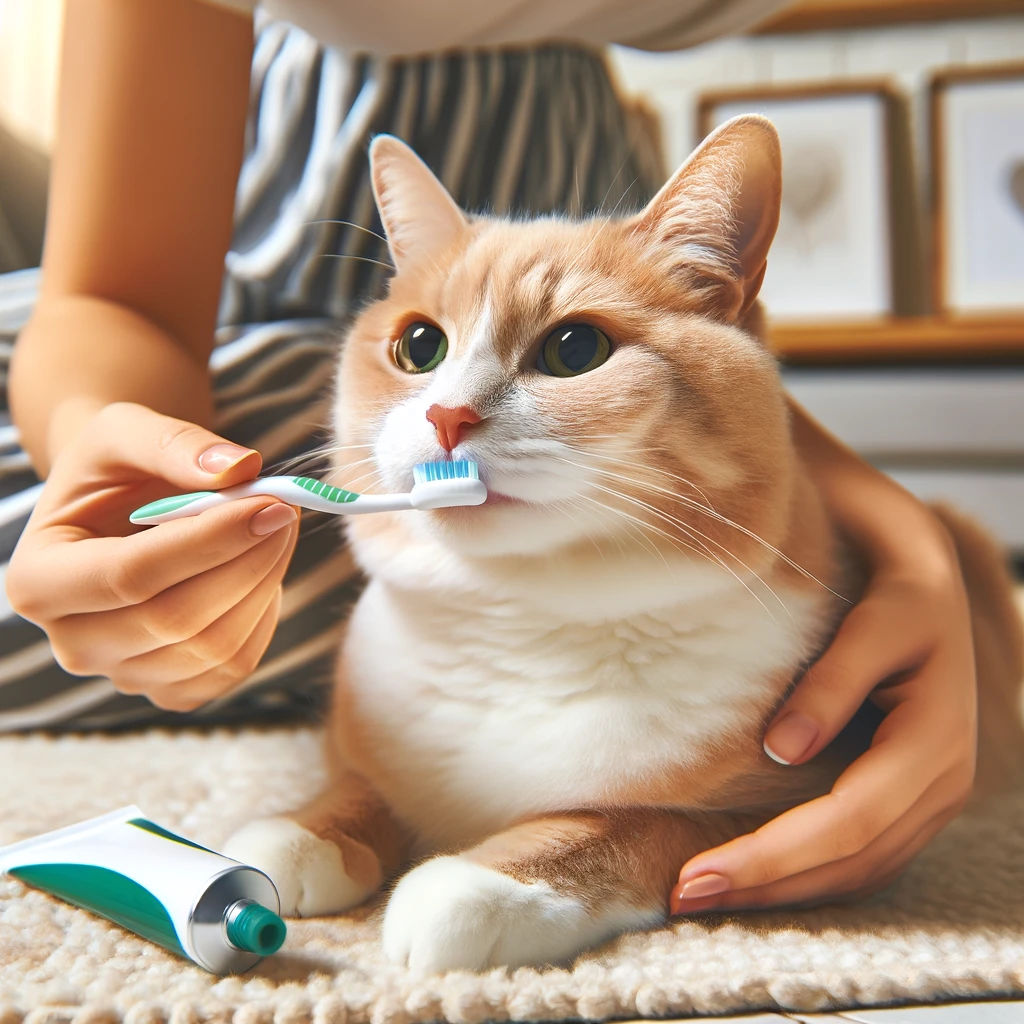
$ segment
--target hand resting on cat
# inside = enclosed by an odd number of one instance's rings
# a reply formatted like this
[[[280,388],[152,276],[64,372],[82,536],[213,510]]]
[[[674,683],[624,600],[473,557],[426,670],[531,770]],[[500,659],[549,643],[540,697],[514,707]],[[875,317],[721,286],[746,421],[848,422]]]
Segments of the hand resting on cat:
[[[761,747],[765,729],[805,669],[827,646],[863,589],[865,574],[794,444],[793,422],[774,362],[757,335],[756,299],[780,211],[781,165],[776,131],[762,118],[746,115],[717,129],[640,214],[622,218],[505,220],[465,215],[417,156],[395,138],[379,137],[371,148],[372,183],[397,269],[386,298],[367,307],[349,331],[339,369],[335,427],[339,447],[332,484],[404,489],[415,463],[450,456],[478,461],[491,496],[482,507],[362,517],[347,524],[352,548],[369,581],[350,619],[340,658],[327,750],[331,779],[319,797],[285,817],[252,822],[231,839],[225,852],[265,869],[277,882],[287,914],[343,912],[395,879],[383,916],[383,947],[392,960],[422,971],[564,962],[615,934],[663,922],[680,864],[825,793],[870,744],[879,717],[866,707],[837,738],[805,765],[780,766]],[[980,750],[995,784],[1020,770],[1024,739],[1018,713],[1022,667],[1020,627],[997,549],[978,530],[951,513],[942,513],[966,570],[981,693]]]

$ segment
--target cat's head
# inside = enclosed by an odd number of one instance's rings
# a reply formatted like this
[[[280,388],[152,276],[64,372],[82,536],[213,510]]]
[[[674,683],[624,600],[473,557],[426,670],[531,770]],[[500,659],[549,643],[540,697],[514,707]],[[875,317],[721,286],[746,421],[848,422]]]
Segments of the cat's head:
[[[729,122],[711,135],[640,214],[619,218],[510,220],[466,215],[417,156],[395,137],[377,137],[370,150],[373,185],[396,271],[386,298],[371,305],[355,322],[343,350],[335,429],[343,449],[334,482],[372,491],[408,491],[414,464],[451,457],[477,461],[491,497],[483,507],[396,514],[387,525],[352,523],[355,531],[414,531],[469,556],[540,554],[591,542],[692,550],[698,558],[722,558],[722,547],[756,562],[764,552],[742,530],[775,540],[785,520],[793,473],[787,417],[775,364],[750,329],[780,208],[781,164],[777,135],[768,120],[750,115]]]

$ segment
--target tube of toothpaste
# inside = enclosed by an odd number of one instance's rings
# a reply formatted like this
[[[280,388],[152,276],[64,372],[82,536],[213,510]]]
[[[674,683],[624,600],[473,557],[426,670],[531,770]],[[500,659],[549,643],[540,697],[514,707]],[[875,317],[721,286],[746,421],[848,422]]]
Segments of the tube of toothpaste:
[[[198,964],[215,975],[247,971],[262,958],[279,950],[287,930],[279,915],[279,894],[268,875],[188,841],[149,821],[137,807],[131,806],[0,849],[0,872],[103,917]]]

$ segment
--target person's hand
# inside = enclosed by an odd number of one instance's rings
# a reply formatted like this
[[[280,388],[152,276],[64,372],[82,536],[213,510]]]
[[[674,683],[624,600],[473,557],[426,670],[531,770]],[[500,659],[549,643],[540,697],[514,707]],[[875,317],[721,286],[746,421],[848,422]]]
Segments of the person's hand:
[[[56,660],[74,675],[107,675],[121,693],[144,694],[161,709],[189,711],[231,690],[253,671],[269,643],[279,615],[282,580],[298,535],[298,514],[293,507],[268,496],[237,500],[192,517],[147,528],[131,526],[128,516],[137,507],[172,493],[219,489],[255,478],[262,467],[259,453],[230,443],[198,425],[170,418],[133,403],[114,403],[103,408],[58,456],[10,563],[6,583],[11,608],[48,632]]]
[[[957,557],[948,533],[930,511],[918,505],[918,530],[877,559],[864,597],[848,614],[831,646],[800,682],[765,734],[765,749],[782,763],[801,764],[811,759],[833,739],[868,697],[886,713],[869,749],[843,773],[828,795],[789,810],[756,831],[694,857],[683,867],[670,901],[673,914],[856,898],[873,893],[893,882],[925,844],[960,811],[969,796],[974,776],[977,715],[974,660],[970,616]]]

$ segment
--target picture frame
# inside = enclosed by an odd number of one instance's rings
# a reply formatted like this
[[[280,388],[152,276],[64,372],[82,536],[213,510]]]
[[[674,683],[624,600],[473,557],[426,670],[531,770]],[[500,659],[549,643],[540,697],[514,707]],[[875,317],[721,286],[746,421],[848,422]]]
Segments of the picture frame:
[[[783,209],[761,294],[773,327],[795,325],[871,325],[923,312],[924,306],[920,221],[914,196],[908,112],[904,98],[887,79],[756,87],[703,93],[698,100],[697,123],[701,139],[728,118],[747,111],[768,116],[778,128],[783,152]]]
[[[949,68],[934,75],[930,81],[929,102],[931,144],[933,247],[932,285],[938,315],[958,320],[966,317],[1011,320],[1024,325],[1024,61],[991,65]]]
[[[752,29],[753,34],[786,34],[884,27],[927,22],[1008,17],[1024,13],[1024,0],[796,0]]]

